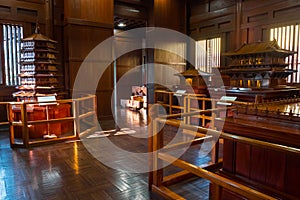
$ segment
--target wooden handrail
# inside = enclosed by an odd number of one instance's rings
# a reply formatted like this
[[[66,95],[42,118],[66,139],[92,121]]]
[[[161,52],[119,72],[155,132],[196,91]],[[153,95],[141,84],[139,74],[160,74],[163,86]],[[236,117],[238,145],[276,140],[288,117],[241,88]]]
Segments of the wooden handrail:
[[[245,137],[241,136],[239,136],[227,133],[221,132],[220,137],[224,139],[227,139],[240,142],[243,143],[250,144],[254,146],[266,148],[266,149],[278,151],[288,153],[300,155],[300,149],[283,145],[263,141]]]
[[[85,97],[81,97],[77,99],[59,99],[55,101],[46,101],[42,102],[43,104],[50,103],[71,103],[75,101],[82,101],[90,99],[92,99],[96,96],[94,95],[89,95]],[[35,104],[40,104],[41,102],[36,101],[32,101],[30,102],[0,102],[0,105],[3,104],[19,105],[26,104],[24,105]]]
[[[154,120],[160,123],[176,127],[178,128],[178,127],[192,131],[195,131],[206,134],[208,132],[213,135],[220,136],[220,138],[222,138],[241,142],[261,147],[267,148],[271,150],[275,150],[283,152],[294,153],[300,155],[300,149],[287,146],[274,143],[267,142],[254,139],[241,136],[239,136],[212,129],[206,128],[199,126],[186,124],[180,121],[176,120],[170,120],[168,119],[166,120],[162,118],[158,118]]]
[[[212,182],[213,183],[218,185],[231,191],[250,199],[257,199],[266,200],[264,199],[272,200],[276,200],[276,198],[270,196],[251,188],[244,185],[223,177],[214,173],[197,166],[194,165],[185,161],[178,159],[175,157],[165,153],[159,153],[158,156],[161,159],[167,162],[169,162],[178,167],[182,169],[188,170],[190,172],[196,175]]]
[[[0,102],[0,104],[7,104],[8,122],[0,122],[0,125],[5,124],[10,124],[10,141],[11,147],[27,147],[45,143],[51,143],[55,141],[71,139],[78,138],[79,134],[94,130],[95,127],[90,127],[83,130],[80,127],[80,122],[86,118],[92,116],[96,114],[96,95],[89,95],[87,96],[80,97],[77,99],[66,99],[54,101],[43,102],[41,103],[51,105],[51,103],[57,103],[52,106],[55,106],[61,104],[70,104],[70,108],[71,116],[52,119],[48,119],[29,121],[27,120],[28,106],[26,105],[34,104],[39,105],[41,102]],[[63,122],[69,122],[73,122],[73,136],[66,135],[62,137],[52,139],[42,140],[35,140],[33,141],[29,140],[29,128],[31,125],[42,124],[48,124]],[[14,130],[13,126],[18,126],[22,128],[22,134],[23,144],[15,143]],[[84,105],[84,101],[87,101],[87,104],[92,106],[94,110],[88,109],[83,111],[79,113],[78,111],[81,101]],[[16,106],[19,110],[21,118],[20,121],[14,121],[13,116],[13,110]]]
[[[159,142],[158,138],[163,138],[163,135],[154,137],[153,144],[153,150],[157,150],[161,147],[161,152],[157,153],[154,157],[154,166],[159,166],[159,159],[167,162],[172,163],[171,164],[198,176],[207,179],[218,187],[228,189],[228,190],[241,195],[249,199],[266,199],[275,200],[275,198],[259,191],[255,189],[239,183],[230,179],[219,175],[197,166],[187,162],[179,159],[167,153],[168,152],[183,146],[201,143],[205,139],[212,140],[215,135],[221,138],[236,141],[243,143],[249,144],[263,148],[271,150],[300,155],[300,149],[263,141],[258,140],[241,136],[238,136],[220,131],[210,129],[188,124],[183,123],[182,121],[171,119],[166,119],[158,117],[154,121],[154,134],[156,135],[155,131],[157,131],[160,123],[163,124],[178,127],[192,131],[196,135],[200,133],[200,138],[193,140],[188,141],[180,142],[170,145],[164,145],[160,142]],[[156,192],[160,193],[164,196],[172,198],[177,197],[175,193],[167,189],[160,180],[160,176],[164,177],[162,172],[159,170],[154,172],[154,176],[158,176],[153,183],[152,187]],[[202,133],[206,134],[209,132],[210,134],[206,136],[211,138],[206,138]],[[162,147],[155,146],[160,144]]]

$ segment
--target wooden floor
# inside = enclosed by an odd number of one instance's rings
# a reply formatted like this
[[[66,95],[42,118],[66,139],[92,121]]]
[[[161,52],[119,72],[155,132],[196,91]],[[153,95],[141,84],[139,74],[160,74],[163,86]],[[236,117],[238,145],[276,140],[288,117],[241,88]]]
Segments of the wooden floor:
[[[86,199],[90,200],[94,199],[101,200],[111,199],[116,200],[151,200],[159,200],[164,199],[148,190],[148,184],[147,173],[140,174],[136,173],[128,173],[111,169],[102,164],[89,153],[81,141],[76,141],[26,149],[11,149],[9,145],[8,133],[6,129],[0,132],[0,199],[24,200],[33,199],[48,199]],[[196,178],[183,183],[171,186],[171,189],[182,195],[187,199],[198,199],[203,200],[208,199],[208,181]],[[117,136],[112,139],[125,146],[129,146],[133,149],[147,149],[147,143],[133,142],[124,136]],[[170,167],[170,171],[175,170]]]

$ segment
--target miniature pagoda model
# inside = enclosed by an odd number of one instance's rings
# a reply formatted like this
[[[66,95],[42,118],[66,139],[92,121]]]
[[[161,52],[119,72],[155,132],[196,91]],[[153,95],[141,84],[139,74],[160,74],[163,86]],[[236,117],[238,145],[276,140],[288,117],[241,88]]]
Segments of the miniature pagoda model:
[[[209,78],[211,75],[210,73],[202,72],[204,71],[199,71],[193,67],[192,67],[181,73],[175,74],[175,75],[180,77],[180,84],[181,88],[179,89],[185,89],[185,86],[188,85],[192,87],[194,91],[187,91],[189,92],[193,92],[197,94],[203,94],[208,95],[208,91],[207,89],[210,83]]]
[[[289,87],[285,85],[285,81],[288,76],[292,75],[295,71],[290,69],[287,69],[288,63],[285,62],[286,57],[293,55],[296,52],[281,49],[275,40],[271,41],[263,42],[257,42],[243,45],[238,49],[236,51],[223,54],[231,59],[231,64],[220,72],[224,75],[228,75],[230,79],[230,88],[226,91],[229,95],[233,94],[237,96],[243,93],[247,93],[253,96],[265,96],[272,93],[272,98],[283,97],[296,95],[298,91],[292,91],[297,88]],[[277,95],[274,91],[280,92],[282,93]]]
[[[39,28],[37,24],[35,33],[27,38],[23,39],[22,38],[21,58],[21,67],[19,76],[21,80],[21,85],[17,87],[18,91],[13,94],[14,98],[16,96],[18,101],[36,101],[38,96],[57,96],[59,87],[57,64],[56,60],[56,56],[57,52],[55,47],[56,41],[52,40],[45,36],[39,33]]]

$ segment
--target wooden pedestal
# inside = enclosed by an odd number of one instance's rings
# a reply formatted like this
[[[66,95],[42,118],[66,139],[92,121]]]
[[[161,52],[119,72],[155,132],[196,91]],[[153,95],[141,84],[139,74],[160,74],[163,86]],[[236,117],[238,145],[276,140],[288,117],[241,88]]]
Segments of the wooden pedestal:
[[[43,138],[44,135],[50,134],[54,134],[58,137],[73,130],[73,123],[71,122],[60,122],[56,123],[51,123],[47,124],[47,123],[31,125],[28,126],[29,130],[29,139]],[[57,105],[48,105],[48,119],[57,119],[71,116],[70,109],[71,106],[66,104],[61,104]],[[28,108],[27,111],[27,121],[47,120],[47,110],[46,106],[35,106],[32,108]],[[16,108],[13,109],[13,117],[14,121],[20,121],[21,119],[21,114],[20,109],[16,107]],[[21,138],[22,136],[22,127],[14,127],[14,134],[15,138]]]
[[[298,199],[295,197],[300,197],[299,183],[300,177],[299,168],[300,170],[300,155],[295,153],[281,151],[269,149],[268,147],[261,147],[232,140],[224,139],[223,154],[223,167],[221,173],[225,176],[269,194],[278,198],[287,199]],[[300,148],[300,125],[289,122],[274,119],[242,115],[237,117],[227,118],[226,119],[223,129],[224,132],[259,140],[274,143],[291,147]],[[228,191],[224,190],[221,194],[223,199],[243,199],[243,198]]]

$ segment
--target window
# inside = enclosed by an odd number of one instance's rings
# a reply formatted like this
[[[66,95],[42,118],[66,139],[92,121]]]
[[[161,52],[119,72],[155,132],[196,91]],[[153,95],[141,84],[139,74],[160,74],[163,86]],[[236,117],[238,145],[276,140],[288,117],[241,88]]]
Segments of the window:
[[[22,26],[17,25],[3,24],[2,26],[3,52],[1,52],[1,61],[2,65],[0,67],[1,68],[0,73],[1,73],[0,80],[0,84],[3,85],[8,86],[12,86],[19,85],[20,81],[18,75],[20,71],[20,58],[21,40],[23,36],[23,30]]]
[[[204,40],[200,40],[196,42],[196,69],[209,73],[212,72],[212,67],[220,67],[220,63],[221,43],[221,39],[222,38],[218,37],[216,38]]]
[[[297,53],[292,56],[290,56],[286,58],[286,62],[290,64],[289,65],[288,68],[291,69],[296,70],[298,71],[291,76],[289,76],[287,82],[290,83],[300,83],[300,57],[298,51],[299,53],[300,47],[300,39],[299,41],[300,28],[298,24],[294,24],[296,25],[290,25],[281,27],[273,28],[270,31],[270,40],[272,40],[276,39],[278,43],[278,44],[281,48],[297,52]]]

